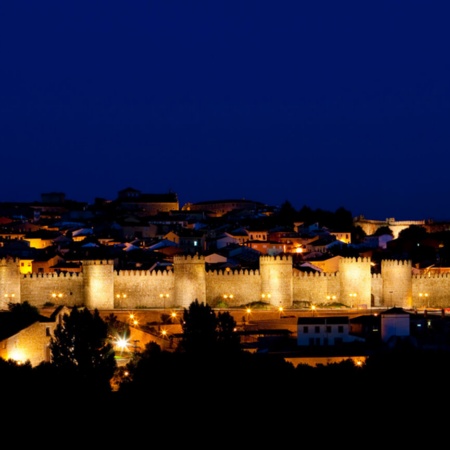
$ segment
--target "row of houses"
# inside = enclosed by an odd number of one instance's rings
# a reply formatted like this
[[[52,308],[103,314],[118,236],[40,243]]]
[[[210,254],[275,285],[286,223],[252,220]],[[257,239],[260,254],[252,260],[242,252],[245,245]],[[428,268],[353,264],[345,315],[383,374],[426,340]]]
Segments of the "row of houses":
[[[128,188],[119,192],[116,201],[97,200],[93,205],[65,200],[64,193],[42,194],[42,202],[20,205],[15,208],[10,204],[0,204],[0,256],[14,256],[20,259],[20,269],[23,274],[29,273],[81,271],[81,259],[97,258],[117,260],[117,268],[138,269],[149,269],[167,266],[173,256],[182,253],[207,255],[207,264],[225,265],[230,268],[255,268],[259,255],[294,254],[304,258],[326,254],[333,245],[351,244],[351,233],[330,231],[315,224],[306,226],[298,221],[290,226],[267,225],[264,219],[273,216],[275,209],[262,203],[245,200],[229,200],[189,204],[180,209],[176,194],[144,194],[135,189]]]

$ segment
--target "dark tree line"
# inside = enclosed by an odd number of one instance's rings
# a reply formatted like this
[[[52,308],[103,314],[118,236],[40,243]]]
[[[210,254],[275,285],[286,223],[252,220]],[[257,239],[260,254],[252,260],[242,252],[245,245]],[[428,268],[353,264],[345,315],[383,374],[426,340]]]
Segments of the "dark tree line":
[[[0,376],[4,384],[15,393],[14,405],[21,401],[58,404],[61,412],[70,413],[63,407],[84,407],[87,413],[104,414],[111,408],[127,410],[143,404],[156,406],[166,414],[183,405],[187,409],[197,407],[219,409],[230,403],[235,404],[242,402],[254,405],[266,405],[268,401],[282,407],[305,401],[305,396],[314,393],[317,399],[342,401],[365,390],[375,395],[405,395],[404,387],[405,379],[412,386],[430,383],[443,387],[450,376],[450,352],[444,349],[434,350],[418,349],[408,341],[399,341],[398,345],[371,353],[362,367],[355,365],[351,359],[314,367],[306,364],[293,365],[280,355],[267,353],[252,353],[241,348],[239,336],[234,332],[236,324],[228,312],[215,313],[209,306],[196,300],[183,313],[181,343],[172,351],[164,350],[154,342],[147,344],[142,352],[136,354],[126,366],[117,367],[111,342],[111,322],[116,323],[111,316],[104,322],[96,310],[92,312],[86,309],[73,308],[57,327],[50,345],[53,361],[33,367],[28,363],[20,365],[12,361],[0,360]]]

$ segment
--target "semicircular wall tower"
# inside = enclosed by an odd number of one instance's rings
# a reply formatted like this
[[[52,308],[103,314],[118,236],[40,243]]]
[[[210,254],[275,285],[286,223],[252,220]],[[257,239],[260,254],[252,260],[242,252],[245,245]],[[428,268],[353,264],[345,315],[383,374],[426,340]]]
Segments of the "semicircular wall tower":
[[[381,260],[381,273],[383,281],[383,286],[382,290],[383,296],[383,306],[388,307],[393,307],[412,308],[412,260]]]
[[[190,304],[196,300],[200,303],[206,303],[206,273],[204,256],[198,255],[175,255],[173,259],[174,273],[175,282],[174,283],[174,305],[188,309]]]
[[[20,280],[21,276],[19,266],[19,260],[15,258],[8,257],[0,259],[0,310],[8,310],[8,303],[21,303],[21,291],[20,287],[21,285]]]
[[[339,262],[340,288],[340,298],[343,303],[351,307],[359,307],[364,304],[367,308],[371,306],[371,285],[372,281],[371,268],[371,262],[370,258],[360,257],[355,258],[341,258]]]
[[[90,309],[114,309],[114,268],[113,261],[97,260],[84,260],[82,263],[83,272],[84,294],[84,306]]]
[[[269,303],[277,307],[291,307],[293,300],[293,278],[292,257],[288,255],[269,256],[264,255],[260,257],[261,291],[262,299],[266,299]]]

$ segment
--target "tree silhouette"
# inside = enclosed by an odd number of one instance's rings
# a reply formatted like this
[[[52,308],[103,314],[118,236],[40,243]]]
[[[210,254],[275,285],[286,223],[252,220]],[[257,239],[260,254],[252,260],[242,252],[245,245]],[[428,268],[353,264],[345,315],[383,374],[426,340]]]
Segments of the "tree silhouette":
[[[25,301],[21,303],[8,303],[8,308],[12,315],[15,323],[20,325],[24,327],[29,325],[33,323],[38,320],[39,316],[39,309],[31,305],[28,301]]]
[[[78,381],[89,386],[94,389],[106,390],[110,389],[109,382],[113,375],[116,368],[116,363],[113,348],[108,338],[108,324],[101,318],[97,309],[92,313],[86,308],[79,309],[75,306],[69,314],[64,314],[61,324],[58,324],[50,343],[50,347],[52,358],[52,365],[66,375],[72,376]]]
[[[182,351],[194,354],[199,353],[211,353],[216,349],[217,339],[217,319],[211,307],[203,302],[199,303],[198,299],[194,299],[196,300],[190,304],[189,309],[184,309],[182,326],[183,334],[178,347]]]
[[[222,353],[239,353],[241,350],[241,344],[239,335],[235,331],[236,326],[236,322],[232,315],[227,311],[223,312],[219,312],[217,319],[217,328],[218,336],[217,334],[218,351]]]
[[[108,337],[113,340],[121,339],[125,339],[129,338],[130,334],[130,327],[128,323],[119,320],[115,314],[112,313],[105,317],[105,321],[107,325],[108,333]]]
[[[388,226],[382,226],[378,228],[377,229],[373,235],[375,236],[379,236],[388,235],[393,236],[393,232],[391,228]]]

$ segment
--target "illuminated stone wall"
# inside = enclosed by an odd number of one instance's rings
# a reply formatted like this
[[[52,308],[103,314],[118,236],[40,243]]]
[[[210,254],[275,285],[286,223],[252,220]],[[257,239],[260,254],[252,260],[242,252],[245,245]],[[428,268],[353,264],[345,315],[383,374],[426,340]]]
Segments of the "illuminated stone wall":
[[[261,285],[261,295],[270,294],[270,303],[277,307],[288,307],[292,305],[293,297],[292,256],[283,256],[260,256],[260,263]]]
[[[383,305],[389,308],[394,307],[410,308],[413,306],[412,291],[412,261],[394,260],[383,260],[381,263],[381,273],[383,277]]]
[[[437,274],[429,273],[425,275],[413,275],[412,280],[412,306],[416,308],[429,308],[450,307],[450,274],[446,273],[442,274]]]
[[[40,308],[49,303],[56,305],[77,306],[84,305],[84,273],[45,273],[43,274],[32,274],[22,275],[18,283],[20,286],[21,297],[20,302],[28,301],[30,304]]]
[[[197,300],[201,303],[208,303],[206,296],[205,263],[204,257],[199,255],[191,256],[176,256],[174,258],[174,273],[175,277],[174,294],[174,304],[180,307],[188,308],[191,303]]]
[[[372,278],[371,273],[371,263],[370,258],[341,258],[339,263],[340,283],[340,297],[342,303],[352,306],[365,305],[368,307],[371,305],[371,282]]]
[[[240,270],[230,271],[210,271],[206,273],[206,297],[209,303],[212,307],[216,307],[221,302],[230,307],[238,306],[252,302],[261,301],[261,277],[259,271]]]
[[[12,359],[24,362],[28,359],[34,367],[43,361],[50,361],[50,352],[49,348],[50,340],[50,336],[53,335],[57,324],[54,322],[47,323],[43,322],[37,322],[18,333],[10,339],[8,339],[6,347],[3,351],[6,355],[6,359]],[[47,334],[47,329],[49,330]]]
[[[19,266],[19,260],[14,258],[0,258],[0,309],[8,310],[8,302],[19,302],[21,297],[20,284],[20,278],[21,276]]]
[[[114,272],[114,308],[123,309],[131,309],[148,306],[163,308],[164,307],[176,306],[176,302],[174,298],[174,273],[171,271],[152,271],[127,270]]]
[[[85,306],[91,309],[119,309],[188,307],[195,299],[215,307],[222,301],[229,307],[239,306],[262,300],[276,307],[290,307],[295,300],[318,304],[334,302],[360,307],[365,306],[416,308],[427,307],[450,307],[450,274],[412,275],[412,261],[382,261],[380,274],[371,274],[371,263],[369,258],[340,258],[339,270],[333,273],[308,273],[293,269],[291,256],[261,256],[260,270],[216,271],[206,272],[204,256],[175,256],[173,271],[114,271],[112,261],[84,261],[82,273],[70,273],[20,274],[18,262],[12,259],[0,260],[0,299],[3,311],[7,309],[8,302],[27,302],[39,308],[50,302],[56,305]]]
[[[329,291],[329,287],[333,284],[330,279],[337,279],[337,274],[329,274],[317,272],[303,272],[295,271],[293,278],[293,300],[296,301],[307,302],[314,304],[322,303],[326,302],[326,296]],[[339,290],[338,288],[332,294],[339,296]],[[337,285],[334,283],[335,289]]]

